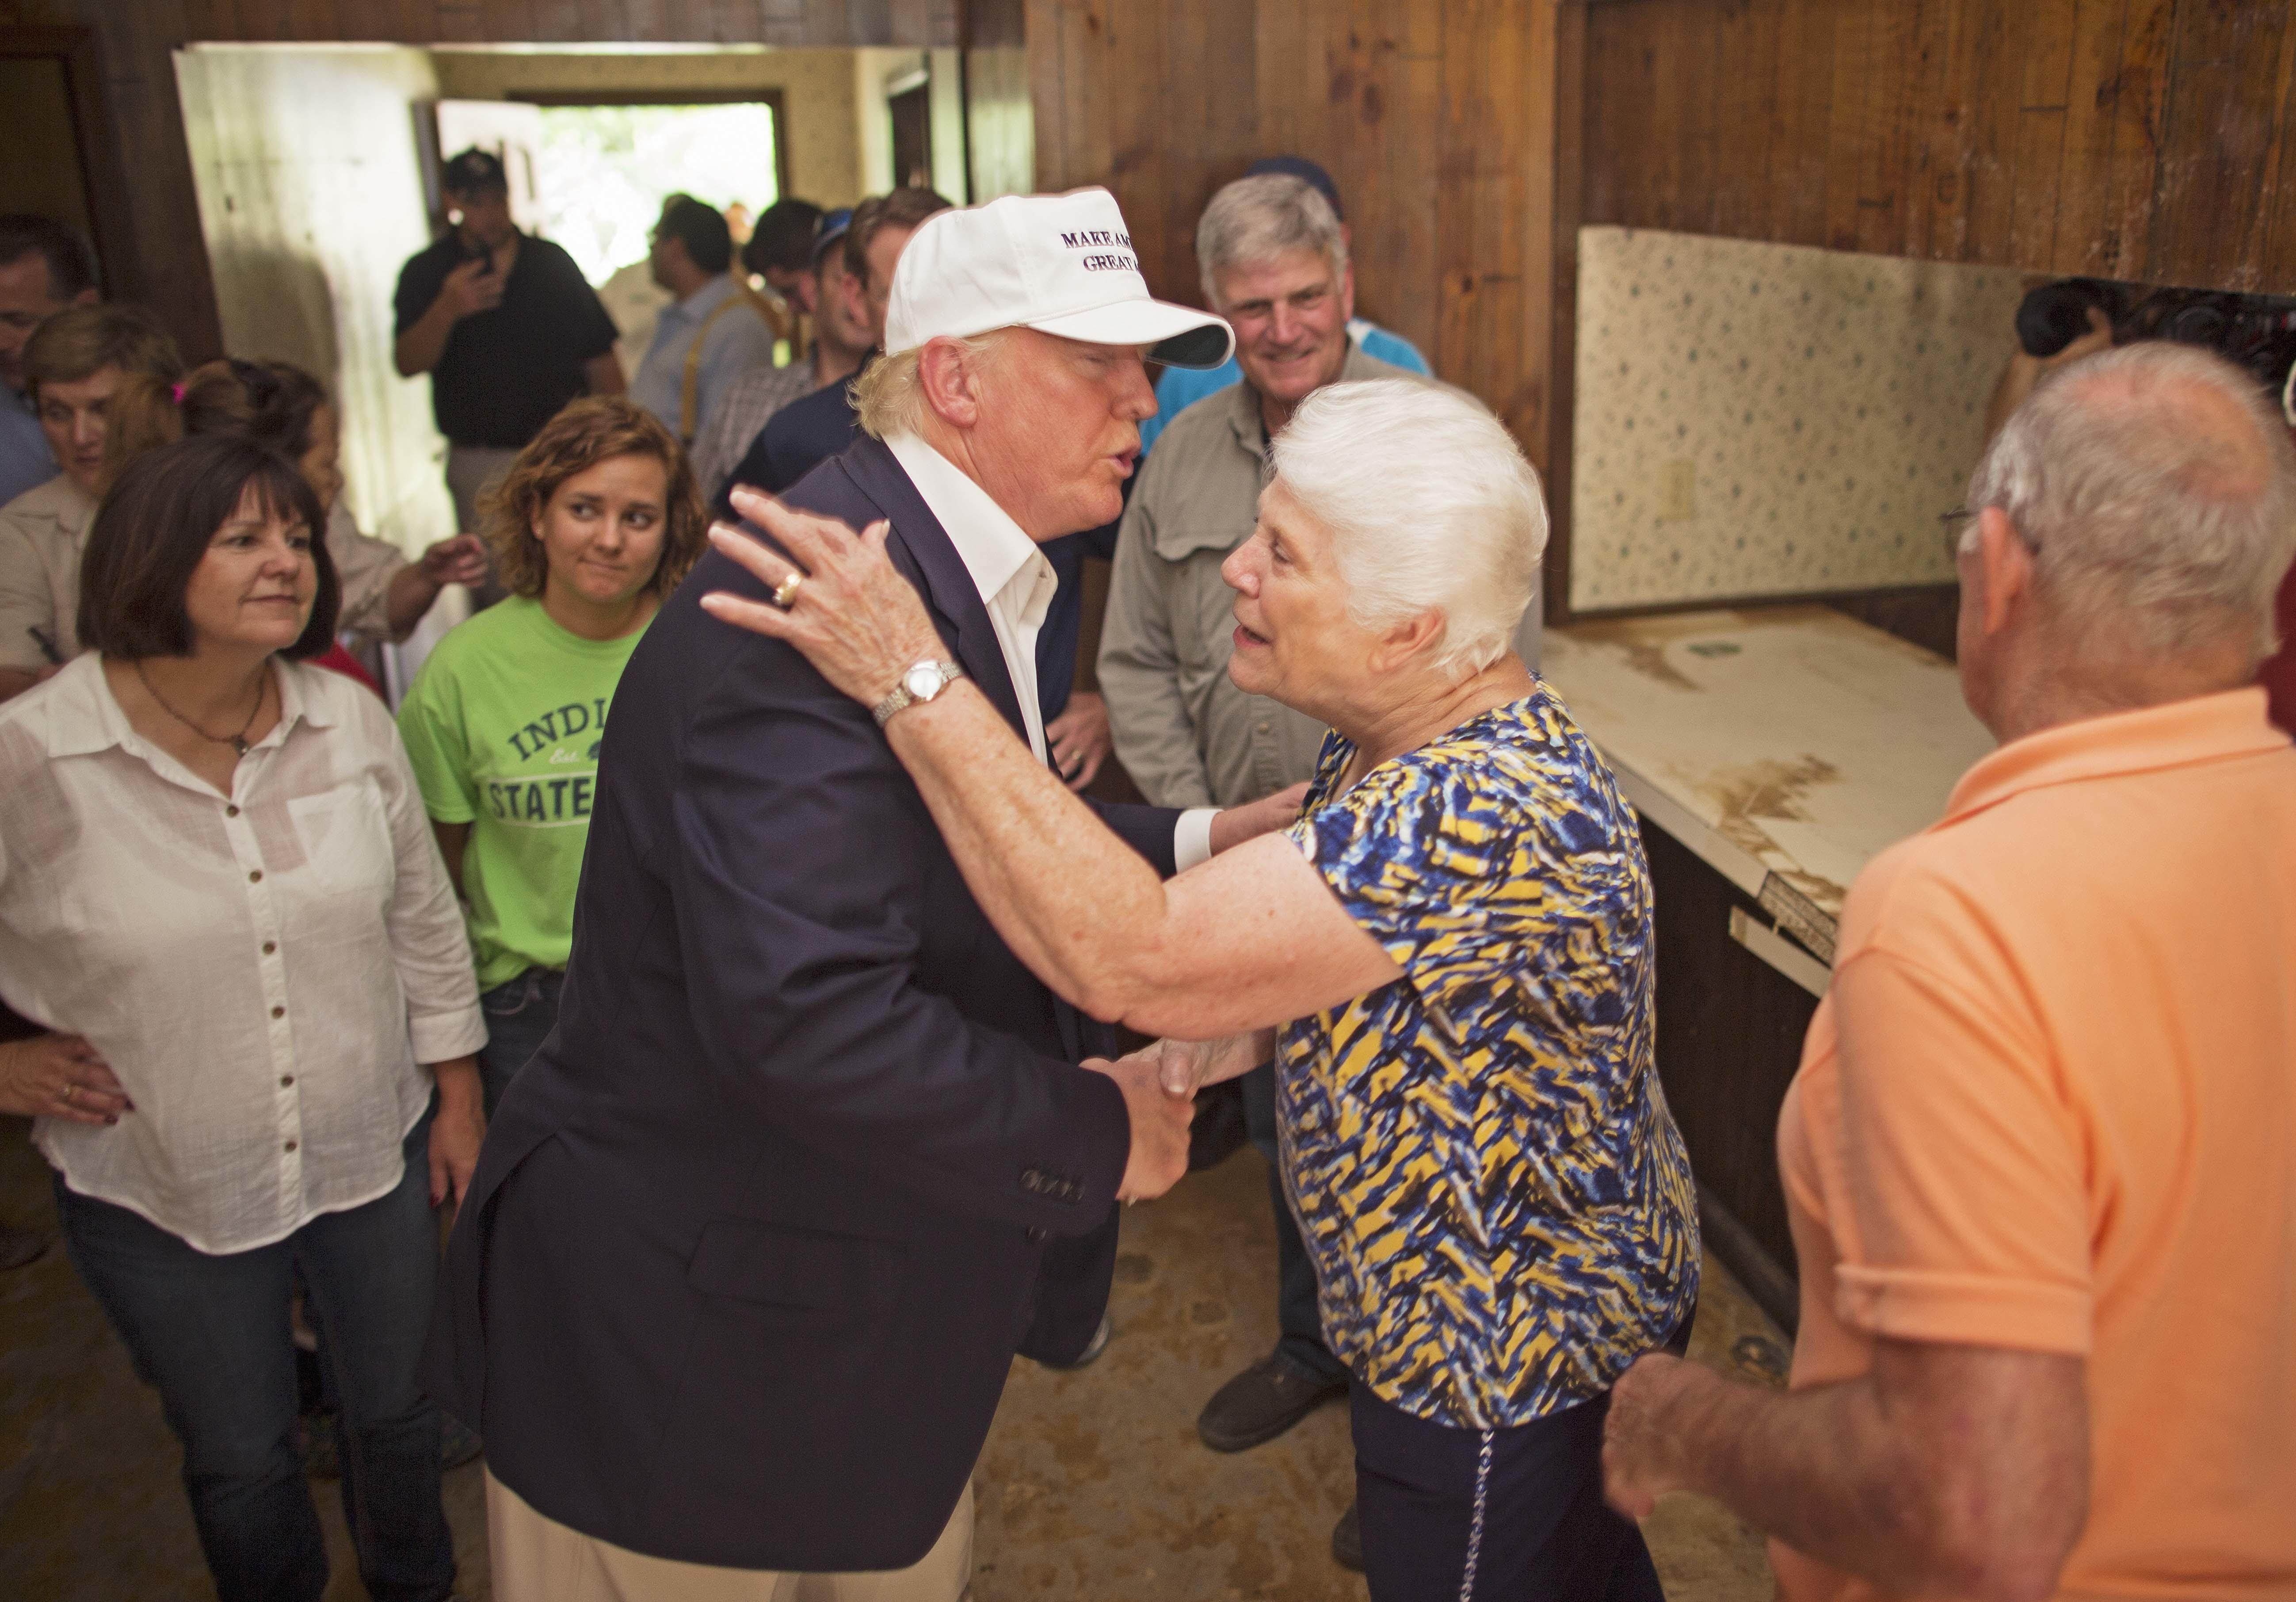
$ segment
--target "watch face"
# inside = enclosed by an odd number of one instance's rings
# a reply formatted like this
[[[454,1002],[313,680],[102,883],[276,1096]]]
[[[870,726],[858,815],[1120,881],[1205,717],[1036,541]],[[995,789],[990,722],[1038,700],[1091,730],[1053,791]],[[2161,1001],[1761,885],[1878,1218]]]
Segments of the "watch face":
[[[915,700],[929,700],[938,694],[946,683],[945,676],[936,662],[922,662],[914,666],[904,675],[903,686]]]

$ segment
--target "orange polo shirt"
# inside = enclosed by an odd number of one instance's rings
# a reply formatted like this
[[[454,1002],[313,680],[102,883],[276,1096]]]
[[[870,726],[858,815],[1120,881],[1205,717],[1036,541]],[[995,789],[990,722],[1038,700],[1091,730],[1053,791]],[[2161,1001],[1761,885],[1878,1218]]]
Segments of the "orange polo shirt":
[[[1781,1117],[1778,1146],[1802,1279],[1794,1386],[1823,1385],[1868,1371],[1874,1336],[2085,1354],[2093,1439],[2090,1516],[2060,1581],[2062,1598],[2296,1598],[2296,749],[2267,720],[2264,692],[2254,687],[2055,727],[2002,747],[1964,776],[1939,824],[1883,853],[1859,877],[1844,907],[1836,968]],[[1774,1541],[1772,1561],[1791,1602],[1887,1596]]]

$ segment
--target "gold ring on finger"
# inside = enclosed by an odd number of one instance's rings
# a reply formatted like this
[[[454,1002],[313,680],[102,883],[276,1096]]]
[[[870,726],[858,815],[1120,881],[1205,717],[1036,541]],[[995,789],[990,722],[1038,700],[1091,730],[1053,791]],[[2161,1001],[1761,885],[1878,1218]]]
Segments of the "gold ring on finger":
[[[783,580],[772,593],[772,599],[776,605],[786,611],[791,608],[795,597],[803,581],[802,574],[792,573]]]
[[[63,1089],[60,1099],[65,1106],[74,1105],[74,1097],[78,1088],[76,1082],[68,1082]]]

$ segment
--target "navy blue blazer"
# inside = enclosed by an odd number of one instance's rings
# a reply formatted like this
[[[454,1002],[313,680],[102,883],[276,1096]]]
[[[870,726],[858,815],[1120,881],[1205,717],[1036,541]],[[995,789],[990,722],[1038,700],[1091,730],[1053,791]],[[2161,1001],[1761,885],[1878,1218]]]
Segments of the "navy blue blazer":
[[[1130,1150],[1128,1115],[1113,1081],[1071,1065],[1100,1035],[1014,958],[972,899],[922,800],[865,711],[829,686],[793,649],[709,618],[697,598],[713,588],[762,593],[747,571],[713,552],[665,605],[632,656],[610,711],[558,1028],[504,1096],[453,1234],[430,1356],[433,1394],[486,1436],[492,1472],[543,1514],[613,1544],[674,1560],[811,1573],[901,1567],[921,1559],[942,1530],[974,1465],[1024,1327],[1047,1239],[1103,1229]],[[947,536],[883,446],[865,440],[810,476],[789,498],[858,526],[890,518],[893,559],[922,592],[947,645],[1018,733],[1020,711],[988,614]],[[1106,806],[1104,820],[1168,875],[1175,812]]]

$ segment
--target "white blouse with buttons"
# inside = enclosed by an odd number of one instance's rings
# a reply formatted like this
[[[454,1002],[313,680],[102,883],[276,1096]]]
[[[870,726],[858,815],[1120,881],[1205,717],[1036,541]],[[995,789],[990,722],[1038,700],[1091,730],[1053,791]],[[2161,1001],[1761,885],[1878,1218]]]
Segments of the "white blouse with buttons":
[[[463,920],[392,720],[382,703],[356,681],[323,670],[278,662],[281,720],[237,765],[228,797],[134,732],[90,653],[44,685],[0,706],[0,996],[29,1020],[88,1038],[135,1103],[113,1127],[37,1120],[34,1141],[75,1191],[127,1207],[208,1253],[239,1252],[280,1240],[316,1216],[363,1204],[393,1189],[403,1174],[401,1143],[429,1102],[433,1081],[420,1065],[472,1055],[486,1038]]]

